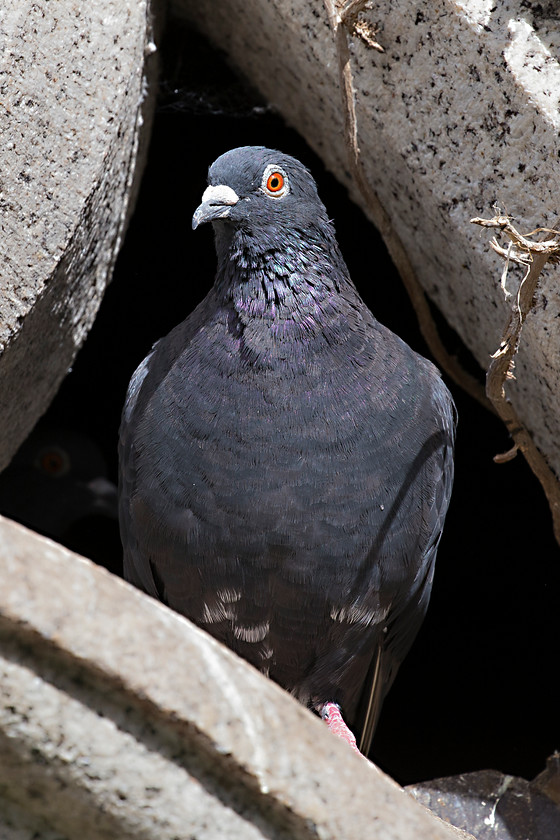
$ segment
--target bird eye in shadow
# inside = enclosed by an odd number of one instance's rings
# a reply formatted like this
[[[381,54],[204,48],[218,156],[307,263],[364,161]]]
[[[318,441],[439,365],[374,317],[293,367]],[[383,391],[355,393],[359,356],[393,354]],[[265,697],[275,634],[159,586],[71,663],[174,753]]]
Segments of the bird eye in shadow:
[[[35,467],[42,472],[54,478],[57,478],[66,475],[70,469],[70,459],[65,451],[57,447],[46,448],[40,451],[35,461]]]

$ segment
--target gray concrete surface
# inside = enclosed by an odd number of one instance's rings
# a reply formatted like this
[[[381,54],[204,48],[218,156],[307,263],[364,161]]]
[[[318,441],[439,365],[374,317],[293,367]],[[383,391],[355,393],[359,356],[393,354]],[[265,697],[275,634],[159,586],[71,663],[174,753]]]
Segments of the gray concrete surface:
[[[96,0],[95,4],[62,0],[52,3],[27,0],[4,0],[0,14],[0,204],[2,229],[0,250],[0,470],[6,464],[46,408],[68,370],[93,321],[112,270],[134,200],[153,104],[148,83],[153,77],[156,59],[148,0]]]
[[[381,772],[329,732],[323,723],[270,681],[189,622],[92,563],[0,517],[0,572],[4,583],[0,592],[0,836],[13,840],[69,838],[117,838],[266,840],[328,840],[410,840],[464,837],[441,822]]]

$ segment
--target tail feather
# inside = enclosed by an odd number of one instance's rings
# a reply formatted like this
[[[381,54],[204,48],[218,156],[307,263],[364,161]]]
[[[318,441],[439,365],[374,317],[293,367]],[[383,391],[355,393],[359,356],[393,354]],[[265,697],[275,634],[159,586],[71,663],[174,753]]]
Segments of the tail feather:
[[[367,756],[369,752],[385,694],[382,675],[382,647],[378,646],[375,656],[370,667],[371,676],[366,681],[366,686],[370,687],[364,691],[364,696],[362,699],[362,716],[363,720],[359,742],[359,749],[362,754]]]

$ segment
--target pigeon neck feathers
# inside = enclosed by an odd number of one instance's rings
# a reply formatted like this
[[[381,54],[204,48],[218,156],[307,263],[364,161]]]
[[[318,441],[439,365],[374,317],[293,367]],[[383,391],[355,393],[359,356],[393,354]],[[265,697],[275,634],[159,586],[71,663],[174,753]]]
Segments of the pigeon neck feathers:
[[[305,232],[295,227],[272,227],[251,231],[237,229],[225,244],[217,235],[218,268],[216,278],[216,289],[221,297],[231,303],[241,316],[259,317],[267,321],[292,321],[313,315],[320,320],[336,303],[341,287],[350,283],[347,270],[336,244],[331,223],[325,222],[322,230],[308,228]]]

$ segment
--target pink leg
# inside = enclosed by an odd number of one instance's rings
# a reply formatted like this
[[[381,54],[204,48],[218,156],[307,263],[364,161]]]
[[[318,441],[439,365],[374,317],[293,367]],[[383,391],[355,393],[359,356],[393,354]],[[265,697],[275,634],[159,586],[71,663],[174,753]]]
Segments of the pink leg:
[[[330,731],[347,742],[352,749],[360,754],[356,743],[356,739],[354,735],[345,723],[341,713],[340,708],[336,703],[329,702],[324,704],[321,710],[321,717],[326,723]]]

